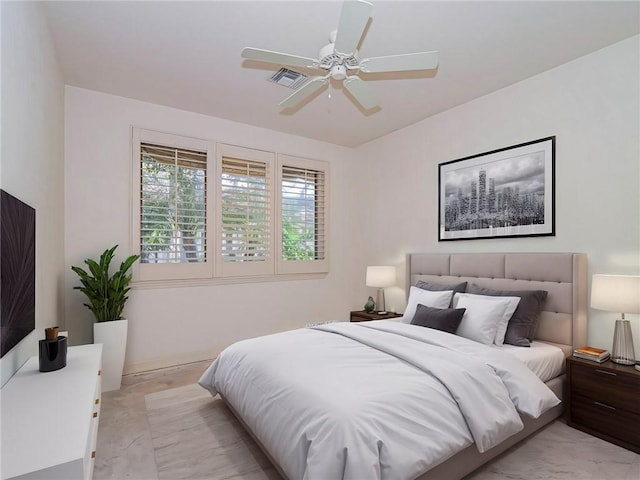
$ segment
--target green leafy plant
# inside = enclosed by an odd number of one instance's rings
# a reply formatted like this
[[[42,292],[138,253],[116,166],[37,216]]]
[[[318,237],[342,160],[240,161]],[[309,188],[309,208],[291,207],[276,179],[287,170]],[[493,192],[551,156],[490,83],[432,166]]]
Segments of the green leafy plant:
[[[127,299],[127,294],[130,290],[129,284],[132,277],[128,272],[133,264],[139,258],[139,254],[130,256],[121,264],[119,269],[111,277],[109,271],[110,264],[118,245],[104,251],[100,257],[99,262],[86,258],[85,263],[89,269],[89,273],[77,266],[70,267],[80,278],[81,286],[75,286],[74,289],[79,290],[87,296],[89,303],[83,304],[91,310],[98,322],[119,320]]]

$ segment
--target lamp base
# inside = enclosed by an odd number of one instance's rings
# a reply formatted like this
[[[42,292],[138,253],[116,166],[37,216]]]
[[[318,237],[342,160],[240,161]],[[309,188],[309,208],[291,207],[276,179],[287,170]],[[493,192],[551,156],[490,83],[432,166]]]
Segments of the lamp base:
[[[378,288],[377,292],[376,303],[376,310],[378,313],[385,312],[385,302],[384,289],[382,288]]]
[[[636,363],[633,361],[629,361],[628,359],[622,358],[617,358],[611,357],[610,360],[615,363],[623,365],[633,365]],[[640,370],[637,365],[636,368],[637,368]]]
[[[635,365],[635,355],[630,322],[627,320],[618,319],[615,324],[613,345],[610,360],[615,363],[625,365]]]

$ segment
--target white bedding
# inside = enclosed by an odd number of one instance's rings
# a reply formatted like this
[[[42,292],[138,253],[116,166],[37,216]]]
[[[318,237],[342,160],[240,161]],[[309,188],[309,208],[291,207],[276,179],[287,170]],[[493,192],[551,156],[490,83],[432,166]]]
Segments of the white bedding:
[[[562,349],[550,344],[534,340],[529,348],[510,345],[506,344],[497,348],[515,356],[520,360],[544,382],[563,374],[565,369],[565,355]]]
[[[535,417],[560,402],[550,390],[521,362],[511,355],[466,339],[435,330],[398,322],[378,321],[362,323],[334,323],[239,342],[224,350],[198,381],[214,395],[220,392],[235,409],[290,479],[413,479],[474,442],[480,451],[485,451],[523,428],[518,413]]]

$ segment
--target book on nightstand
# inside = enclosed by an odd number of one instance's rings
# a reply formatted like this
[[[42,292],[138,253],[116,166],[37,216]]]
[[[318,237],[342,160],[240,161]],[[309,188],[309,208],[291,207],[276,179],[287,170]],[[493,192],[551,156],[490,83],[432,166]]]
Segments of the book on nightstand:
[[[610,352],[607,350],[597,348],[588,346],[584,346],[578,348],[573,351],[573,356],[579,358],[585,359],[599,363],[602,363],[608,360],[610,356]]]

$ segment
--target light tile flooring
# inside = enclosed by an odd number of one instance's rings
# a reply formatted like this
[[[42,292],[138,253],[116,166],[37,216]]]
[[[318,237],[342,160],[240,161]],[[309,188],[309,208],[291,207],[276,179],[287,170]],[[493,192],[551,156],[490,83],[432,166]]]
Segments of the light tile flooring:
[[[97,450],[93,477],[95,480],[112,479],[157,480],[158,474],[145,403],[145,395],[195,383],[199,378],[210,362],[201,362],[135,375],[124,376],[121,390],[103,393],[98,433]]]
[[[184,441],[172,441],[173,445],[159,444],[158,429],[164,428],[163,415],[170,421],[168,414],[178,400],[171,395],[179,395],[180,390],[163,394],[159,392],[195,384],[210,362],[201,362],[137,375],[124,376],[121,391],[103,393],[94,479],[173,480],[179,478],[220,480],[225,479],[246,480],[259,478],[273,480],[280,478],[241,428],[225,410],[218,409],[210,426],[227,430],[226,435],[236,435],[235,444],[241,443],[241,459],[235,453],[234,468],[223,464],[229,460],[222,455],[214,470],[202,471],[198,459],[189,459],[188,442],[195,438],[184,437]],[[466,480],[531,479],[547,479],[640,480],[640,456],[631,452],[568,427],[560,421],[556,421],[469,476]],[[188,458],[173,469],[167,470],[166,452],[174,458]],[[174,431],[180,434],[193,436],[198,434],[184,425]],[[245,460],[251,468],[238,470]],[[199,405],[190,407],[202,409],[202,396]],[[155,436],[155,452],[152,430]],[[210,413],[207,407],[205,415]]]

